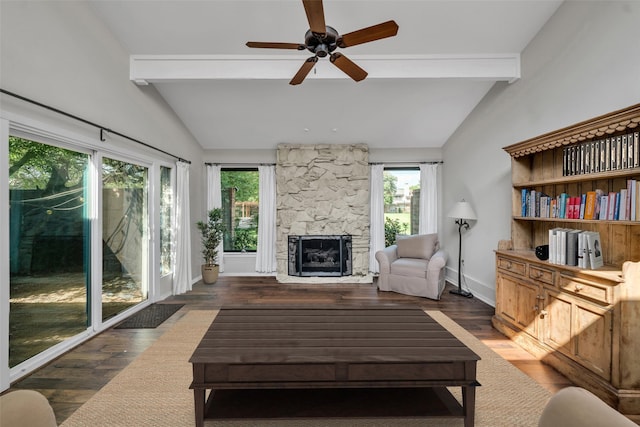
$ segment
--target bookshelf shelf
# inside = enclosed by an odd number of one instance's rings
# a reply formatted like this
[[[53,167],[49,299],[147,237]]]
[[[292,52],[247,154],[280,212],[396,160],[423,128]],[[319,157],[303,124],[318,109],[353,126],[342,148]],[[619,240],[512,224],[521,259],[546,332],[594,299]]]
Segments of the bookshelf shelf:
[[[516,217],[513,217],[513,220],[522,221],[550,222],[560,223],[585,224],[601,224],[624,225],[636,226],[640,225],[640,221],[612,220],[596,220],[574,219],[549,218],[531,217],[525,217],[520,216]]]
[[[561,372],[576,384],[588,389],[636,422],[640,423],[640,365],[636,362],[640,349],[640,216],[636,215],[638,221],[564,218],[548,217],[547,213],[563,212],[550,209],[548,200],[557,208],[565,197],[580,199],[584,195],[622,193],[640,182],[640,168],[636,162],[639,156],[632,153],[627,160],[627,168],[604,171],[592,172],[608,162],[594,165],[591,173],[563,176],[563,170],[583,170],[570,162],[573,145],[596,147],[596,141],[620,139],[640,130],[640,103],[632,106],[503,148],[511,155],[512,190],[511,240],[500,242],[496,255],[496,310],[492,322],[494,327]],[[559,228],[598,232],[601,240],[603,266],[593,270],[558,264],[536,258],[535,247],[549,244],[549,231]],[[539,202],[544,217],[523,216],[523,209],[538,212],[537,197],[535,210],[530,203],[533,198],[524,199],[534,191],[543,195],[545,203]],[[580,158],[586,165],[586,157]]]
[[[556,178],[546,179],[515,182],[512,184],[513,188],[520,189],[526,188],[548,186],[560,184],[563,185],[573,183],[579,183],[596,181],[601,180],[609,180],[617,178],[631,178],[640,175],[640,168],[632,168],[613,171],[568,176],[564,176]]]

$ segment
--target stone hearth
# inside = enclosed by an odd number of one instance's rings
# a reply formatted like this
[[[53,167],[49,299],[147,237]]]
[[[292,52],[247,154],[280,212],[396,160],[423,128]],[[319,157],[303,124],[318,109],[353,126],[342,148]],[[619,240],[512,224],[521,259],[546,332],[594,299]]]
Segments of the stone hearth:
[[[283,283],[372,283],[372,277],[369,272],[369,213],[370,189],[368,155],[368,148],[365,144],[345,145],[303,145],[281,144],[278,146],[276,172],[277,202],[277,280]],[[352,275],[343,277],[297,277],[288,275],[288,239],[289,235],[352,235]]]

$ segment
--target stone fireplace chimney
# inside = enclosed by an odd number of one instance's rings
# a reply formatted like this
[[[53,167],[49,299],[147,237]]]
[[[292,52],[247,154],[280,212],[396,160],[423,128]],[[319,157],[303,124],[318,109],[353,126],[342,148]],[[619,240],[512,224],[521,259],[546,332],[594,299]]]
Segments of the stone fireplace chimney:
[[[372,283],[372,277],[369,271],[369,235],[370,187],[368,157],[368,148],[365,144],[345,145],[303,145],[279,144],[277,152],[276,178],[277,196],[276,244],[277,258],[277,280],[282,283]],[[350,235],[352,239],[352,271],[350,276],[342,277],[297,277],[288,275],[288,236]]]

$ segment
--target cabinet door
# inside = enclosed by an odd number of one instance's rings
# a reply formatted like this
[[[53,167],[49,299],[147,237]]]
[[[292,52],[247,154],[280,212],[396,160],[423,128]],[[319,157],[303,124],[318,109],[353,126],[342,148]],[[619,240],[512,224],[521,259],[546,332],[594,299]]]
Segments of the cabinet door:
[[[582,301],[578,300],[575,306],[573,324],[575,332],[574,336],[575,344],[575,357],[581,364],[599,375],[610,382],[611,376],[612,322],[612,316],[611,312],[595,305]]]
[[[536,338],[538,338],[538,317],[540,309],[538,297],[539,293],[539,286],[532,285],[524,282],[518,282],[517,291],[517,325],[524,331]]]
[[[517,309],[516,305],[517,297],[517,282],[510,276],[498,272],[497,277],[497,292],[496,311],[499,316],[508,321],[516,325],[517,313]]]
[[[539,287],[520,280],[510,275],[499,272],[497,278],[497,286],[498,284],[496,310],[499,316],[513,325],[536,338],[538,333],[538,323],[537,318],[539,309],[538,304]]]
[[[608,310],[569,294],[545,289],[545,318],[544,343],[550,347],[569,357],[608,381],[611,379],[612,315]]]
[[[574,343],[572,337],[572,314],[573,304],[571,299],[558,292],[545,289],[545,308],[546,314],[545,319],[544,343],[566,355],[573,357],[575,352],[573,347]]]

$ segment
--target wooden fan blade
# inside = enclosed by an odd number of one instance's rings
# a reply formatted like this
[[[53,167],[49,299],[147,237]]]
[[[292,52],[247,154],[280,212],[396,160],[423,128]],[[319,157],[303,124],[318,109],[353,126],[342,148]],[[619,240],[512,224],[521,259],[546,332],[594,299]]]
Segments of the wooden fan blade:
[[[342,48],[353,46],[381,39],[394,36],[397,34],[399,28],[395,21],[391,20],[386,22],[358,30],[341,36],[337,43],[338,46]]]
[[[291,49],[302,50],[306,49],[305,45],[301,44],[293,43],[267,42],[250,42],[252,41],[246,43],[246,46],[252,48],[262,48],[285,49]]]
[[[303,3],[311,31],[318,34],[326,34],[326,27],[322,0],[303,0]]]
[[[353,62],[345,56],[340,53],[335,53],[331,55],[330,60],[332,63],[346,74],[350,76],[353,80],[357,82],[362,80],[367,77],[368,73]]]
[[[318,60],[317,56],[314,56],[307,59],[299,70],[290,82],[290,85],[297,85],[303,82],[303,81],[311,70],[315,65]]]

